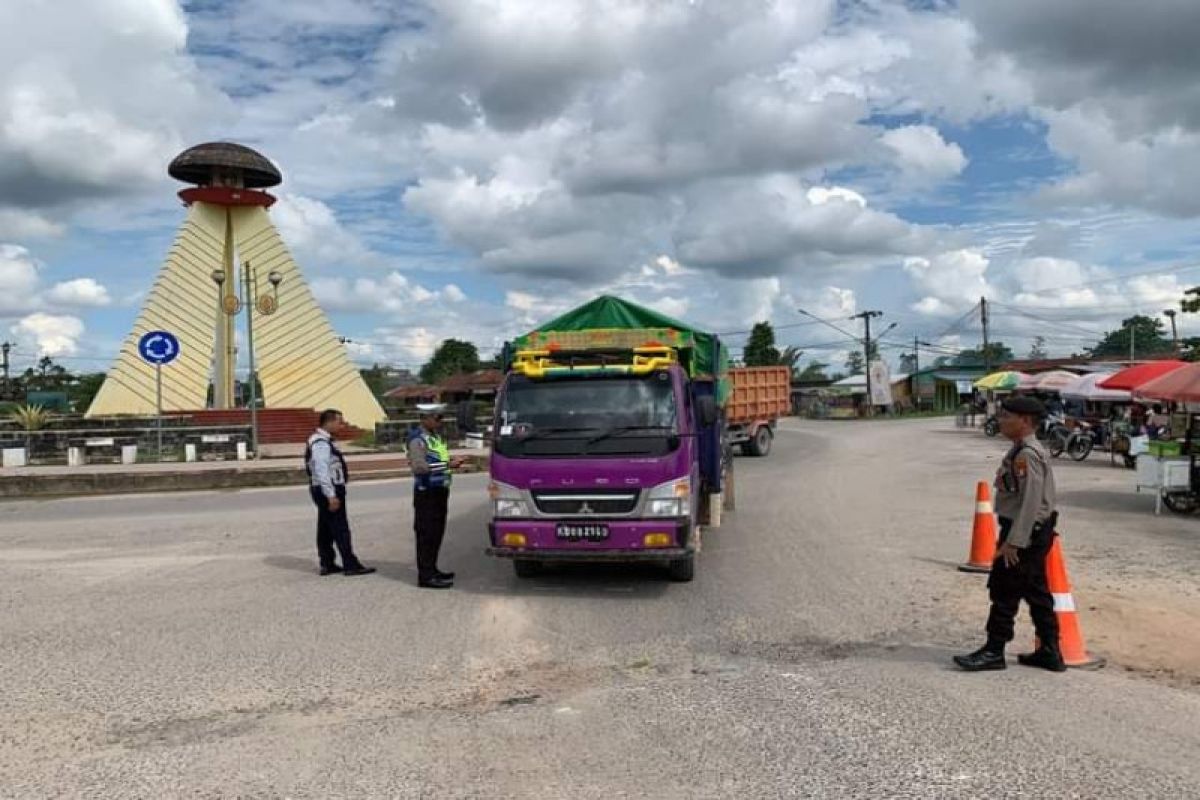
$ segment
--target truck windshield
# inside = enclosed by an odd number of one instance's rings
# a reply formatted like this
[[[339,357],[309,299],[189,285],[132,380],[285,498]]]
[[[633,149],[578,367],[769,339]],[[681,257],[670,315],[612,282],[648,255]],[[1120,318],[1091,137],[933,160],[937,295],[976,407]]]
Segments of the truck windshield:
[[[594,378],[534,381],[518,376],[509,377],[500,408],[500,425],[497,448],[501,454],[510,456],[647,455],[663,454],[678,446],[677,403],[669,373],[658,373],[645,377]]]

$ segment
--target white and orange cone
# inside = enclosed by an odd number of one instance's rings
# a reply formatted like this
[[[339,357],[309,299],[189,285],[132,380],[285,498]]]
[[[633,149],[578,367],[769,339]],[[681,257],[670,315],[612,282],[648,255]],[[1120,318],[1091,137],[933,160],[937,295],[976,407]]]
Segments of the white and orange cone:
[[[990,494],[990,486],[986,481],[980,481],[977,486],[975,511],[972,538],[968,561],[958,567],[962,571],[984,573],[990,572],[996,553],[998,532]]]
[[[1084,642],[1059,537],[1055,536],[1051,548],[1046,557],[1047,585],[1054,599],[1054,606],[1059,625],[1060,649],[1064,662],[1068,667],[1085,668],[1098,668],[1104,666],[1106,660],[1089,653]],[[1035,651],[1039,644],[1035,638]]]

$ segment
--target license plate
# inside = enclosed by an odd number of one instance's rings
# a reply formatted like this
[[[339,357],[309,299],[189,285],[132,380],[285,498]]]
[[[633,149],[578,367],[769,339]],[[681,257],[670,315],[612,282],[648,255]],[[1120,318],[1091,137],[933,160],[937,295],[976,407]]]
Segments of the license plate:
[[[609,534],[607,525],[599,524],[565,524],[557,526],[556,534],[558,539],[572,541],[601,541],[607,539]]]

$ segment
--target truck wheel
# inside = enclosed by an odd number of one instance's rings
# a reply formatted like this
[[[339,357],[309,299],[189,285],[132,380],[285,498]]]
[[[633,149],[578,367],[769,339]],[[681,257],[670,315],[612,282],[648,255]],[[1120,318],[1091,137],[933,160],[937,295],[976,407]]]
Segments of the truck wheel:
[[[542,564],[537,561],[521,559],[514,559],[513,564],[515,575],[519,578],[531,578],[537,576],[541,571]]]
[[[694,578],[695,559],[694,554],[682,559],[674,560],[669,563],[669,572],[671,580],[675,582],[691,582]]]
[[[746,443],[745,448],[750,455],[758,457],[764,457],[768,455],[770,451],[772,443],[772,435],[768,427],[764,425],[758,428],[753,437],[750,441]]]

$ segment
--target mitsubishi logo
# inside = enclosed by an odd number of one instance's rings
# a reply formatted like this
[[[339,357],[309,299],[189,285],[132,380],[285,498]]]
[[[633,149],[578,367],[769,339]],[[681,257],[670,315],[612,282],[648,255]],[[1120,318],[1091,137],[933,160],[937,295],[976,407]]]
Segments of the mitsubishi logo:
[[[582,515],[590,515],[596,513],[585,500],[579,508],[579,513]]]

